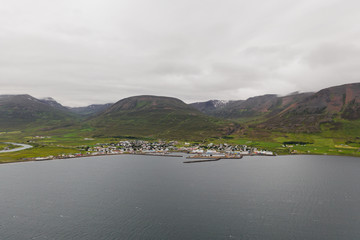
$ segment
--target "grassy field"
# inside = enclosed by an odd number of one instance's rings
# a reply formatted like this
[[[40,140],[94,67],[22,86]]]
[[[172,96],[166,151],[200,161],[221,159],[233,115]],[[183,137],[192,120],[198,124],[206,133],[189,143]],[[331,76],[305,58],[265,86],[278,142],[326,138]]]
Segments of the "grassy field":
[[[310,133],[272,132],[268,130],[262,130],[249,128],[241,134],[218,138],[211,139],[208,141],[215,143],[221,143],[226,142],[232,144],[246,145],[272,151],[278,154],[317,154],[340,155],[356,156],[360,157],[360,121],[337,120],[332,123],[326,123],[321,125],[321,132],[315,133]],[[293,142],[293,144],[283,144],[288,142]]]
[[[342,141],[338,140],[339,142],[335,143],[333,139],[325,138],[314,135],[300,136],[287,136],[280,136],[276,137],[271,141],[264,141],[260,139],[247,139],[236,136],[232,139],[213,139],[209,141],[217,144],[225,142],[230,144],[237,145],[245,145],[258,148],[259,149],[272,151],[279,155],[290,154],[317,154],[340,155],[356,156],[360,157],[360,144],[358,143],[349,145],[345,143],[346,141]],[[304,139],[311,140],[306,144],[284,144],[284,142],[291,142],[304,141]]]
[[[273,132],[249,128],[241,134],[227,136],[201,139],[198,143],[226,143],[236,145],[245,145],[265,150],[269,150],[279,154],[317,154],[340,155],[356,156],[360,157],[360,121],[351,121],[339,120],[330,124],[328,123],[321,125],[322,131],[318,133],[295,133]],[[133,139],[158,140],[157,137],[150,137],[132,136],[126,135],[107,138],[108,137],[93,137],[94,130],[88,126],[83,126],[80,130],[74,129],[58,129],[54,131],[47,132],[46,135],[37,136],[36,131],[30,130],[23,132],[18,131],[14,132],[0,132],[0,150],[8,146],[5,142],[25,143],[34,146],[33,148],[17,152],[7,153],[0,153],[0,162],[9,162],[20,161],[25,158],[40,157],[45,157],[51,155],[56,156],[62,154],[72,154],[81,152],[87,146],[93,146],[97,143],[105,143],[116,142],[124,138]],[[180,140],[175,137],[171,138],[168,137],[162,140]],[[181,136],[192,133],[181,133]]]
[[[19,146],[17,146],[12,144],[6,143],[1,143],[0,141],[0,151],[3,150],[9,149],[13,149],[17,147]]]
[[[0,154],[0,163],[22,161],[27,158],[44,157],[61,155],[62,154],[73,154],[81,152],[83,152],[78,149],[74,148],[51,147],[53,146],[36,146],[32,148],[16,152],[6,153],[4,153]]]
[[[2,132],[0,135],[0,148],[8,146],[8,144],[2,144],[5,142],[11,142],[28,144],[33,146],[33,148],[28,149],[16,152],[4,153],[0,153],[0,163],[14,162],[21,161],[27,158],[43,157],[73,154],[78,153],[84,153],[84,149],[88,146],[93,146],[97,143],[107,143],[119,141],[122,138],[93,138],[84,134],[84,131],[70,130],[65,131],[61,130],[57,130],[45,135],[38,135],[33,132],[35,131],[17,132]]]

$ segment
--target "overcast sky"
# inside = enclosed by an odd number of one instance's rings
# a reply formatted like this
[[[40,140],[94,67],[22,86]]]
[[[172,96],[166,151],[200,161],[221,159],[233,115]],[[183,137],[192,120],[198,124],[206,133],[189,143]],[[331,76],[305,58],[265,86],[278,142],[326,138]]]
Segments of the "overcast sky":
[[[0,94],[16,94],[27,93],[38,98],[50,96],[67,106],[80,106],[96,103],[115,102],[125,97],[147,94],[177,97],[188,103],[212,99],[236,100],[269,93],[284,95],[296,91],[317,91],[326,87],[360,81],[360,1],[356,0],[202,0],[53,0],[15,0],[0,2]]]

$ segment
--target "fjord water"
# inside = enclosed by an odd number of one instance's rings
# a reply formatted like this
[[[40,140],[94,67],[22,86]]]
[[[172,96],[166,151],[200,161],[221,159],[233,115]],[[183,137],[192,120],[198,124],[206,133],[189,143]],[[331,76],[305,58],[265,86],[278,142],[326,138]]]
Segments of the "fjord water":
[[[315,156],[246,157],[242,159],[192,164],[182,164],[183,158],[156,157],[124,155],[9,164],[0,165],[0,239],[193,239],[360,239],[360,159],[351,157]]]

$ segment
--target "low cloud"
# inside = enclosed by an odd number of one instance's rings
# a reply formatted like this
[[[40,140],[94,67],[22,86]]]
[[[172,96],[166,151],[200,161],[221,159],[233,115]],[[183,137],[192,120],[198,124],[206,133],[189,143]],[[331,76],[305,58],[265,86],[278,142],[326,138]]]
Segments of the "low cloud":
[[[316,91],[330,86],[360,81],[360,32],[358,27],[360,2],[353,0],[345,2],[339,0],[301,1],[276,0],[266,1],[257,0],[249,2],[231,0],[223,2],[207,0],[171,2],[163,0],[145,1],[88,0],[52,2],[41,0],[31,1],[20,0],[2,4],[0,11],[0,94],[10,94],[27,93],[39,98],[50,96],[65,105],[78,106],[96,103],[115,102],[124,97],[146,94],[173,96],[188,102],[216,99],[245,99],[252,96],[270,93],[283,95],[295,91]]]

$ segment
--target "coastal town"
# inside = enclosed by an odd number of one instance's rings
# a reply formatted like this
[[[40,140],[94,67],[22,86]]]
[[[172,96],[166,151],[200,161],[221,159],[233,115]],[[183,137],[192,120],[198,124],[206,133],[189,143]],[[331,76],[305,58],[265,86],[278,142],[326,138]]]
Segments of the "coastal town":
[[[182,143],[175,141],[157,141],[155,142],[139,140],[126,140],[113,143],[98,143],[93,146],[79,146],[78,148],[79,152],[72,154],[62,154],[55,156],[51,156],[31,158],[25,159],[38,161],[45,160],[71,158],[107,155],[130,154],[161,156],[183,156],[181,155],[173,155],[177,153],[184,153],[189,154],[187,158],[208,158],[212,159],[229,158],[241,158],[245,156],[261,155],[266,156],[274,156],[275,154],[271,151],[263,150],[245,145],[233,145],[225,143],[221,144],[215,144],[211,143],[207,144],[191,143],[186,142]]]

